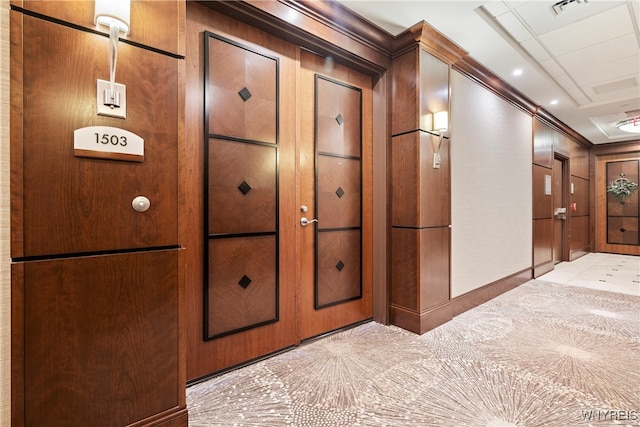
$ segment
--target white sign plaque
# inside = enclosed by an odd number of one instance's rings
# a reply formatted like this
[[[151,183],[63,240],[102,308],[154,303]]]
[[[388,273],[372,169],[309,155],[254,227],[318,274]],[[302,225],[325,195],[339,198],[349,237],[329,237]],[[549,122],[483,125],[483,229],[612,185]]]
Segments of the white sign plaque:
[[[545,175],[545,195],[551,195],[552,193],[552,179],[551,175]]]
[[[120,128],[104,126],[91,126],[74,130],[74,155],[78,157],[85,157],[118,160],[140,162],[144,162],[144,139],[134,133]]]

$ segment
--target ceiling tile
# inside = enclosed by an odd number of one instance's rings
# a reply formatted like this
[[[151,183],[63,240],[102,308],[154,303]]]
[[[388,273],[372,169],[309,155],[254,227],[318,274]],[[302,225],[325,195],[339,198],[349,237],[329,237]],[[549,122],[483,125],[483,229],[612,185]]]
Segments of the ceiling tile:
[[[640,54],[633,57],[630,57],[593,67],[572,72],[571,74],[579,85],[588,86],[594,86],[639,75]]]
[[[621,37],[634,32],[630,14],[626,5],[622,5],[606,11],[599,15],[589,17],[577,22],[570,24],[540,35],[540,39],[553,55],[561,55],[573,51],[581,49],[612,39]]]
[[[525,40],[531,39],[533,36],[529,30],[511,13],[506,13],[497,18],[499,22],[510,34],[516,41],[521,42]]]
[[[560,15],[556,15],[552,8],[555,1],[529,1],[525,2],[517,1],[508,2],[515,10],[527,23],[534,33],[539,34],[543,34],[604,12],[610,9],[621,6],[625,7],[626,2],[622,0],[618,1],[609,0],[605,1],[596,1],[592,0],[587,3],[573,3],[566,8]]]
[[[537,39],[531,39],[521,42],[521,46],[527,51],[532,58],[539,62],[546,60],[550,58],[550,56],[546,49],[541,45]]]
[[[614,62],[614,61],[638,55],[638,45],[635,34],[627,34],[627,35],[590,46],[587,48],[573,51],[557,57],[558,62],[567,70],[572,71],[593,67],[593,64],[605,64]],[[640,72],[640,64],[637,71]]]

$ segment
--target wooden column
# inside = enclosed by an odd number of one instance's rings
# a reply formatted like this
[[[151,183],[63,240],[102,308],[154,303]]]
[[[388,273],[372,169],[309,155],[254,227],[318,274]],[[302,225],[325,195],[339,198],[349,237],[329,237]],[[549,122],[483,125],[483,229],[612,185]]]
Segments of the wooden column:
[[[406,329],[421,334],[453,318],[452,305],[448,303],[450,299],[450,226],[451,222],[449,145],[451,130],[444,132],[442,141],[438,131],[433,129],[432,119],[435,112],[449,111],[449,76],[451,64],[467,54],[425,23],[420,23],[398,37],[392,67],[392,95],[391,204],[391,294],[390,323]],[[440,165],[434,163],[434,154],[438,153],[439,146]]]

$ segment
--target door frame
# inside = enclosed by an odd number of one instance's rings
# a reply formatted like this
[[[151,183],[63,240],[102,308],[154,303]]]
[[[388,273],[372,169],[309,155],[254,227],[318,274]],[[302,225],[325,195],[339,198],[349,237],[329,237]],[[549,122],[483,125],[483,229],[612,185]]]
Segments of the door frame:
[[[570,158],[569,154],[554,150],[553,160],[559,160],[562,165],[561,176],[562,200],[561,205],[567,209],[566,214],[566,218],[563,222],[561,233],[561,243],[562,247],[559,259],[557,263],[556,262],[555,255],[553,259],[554,264],[567,261],[570,261],[570,241],[569,237],[570,223],[570,209],[568,209],[570,198]],[[555,254],[555,222],[556,220],[553,211],[555,208],[555,195],[552,195],[552,218],[554,219],[553,236],[554,241],[552,254]],[[552,176],[554,171],[552,166]]]
[[[362,41],[371,39],[372,34],[345,38],[336,23],[308,22],[308,9],[299,10],[295,5],[269,1],[268,6],[300,17],[289,22],[276,18],[273,14],[244,2],[211,2],[204,4],[189,2],[187,6],[187,64],[183,70],[186,75],[185,100],[185,142],[183,146],[185,162],[180,167],[181,202],[193,208],[179,212],[179,239],[190,252],[185,257],[185,290],[187,342],[187,382],[193,383],[221,371],[218,367],[240,366],[250,360],[236,355],[228,337],[223,338],[222,351],[211,342],[202,340],[203,259],[202,255],[203,200],[192,184],[202,182],[204,172],[201,163],[201,145],[193,142],[204,140],[204,127],[198,122],[203,109],[201,91],[205,74],[189,63],[199,57],[202,43],[198,28],[218,31],[219,24],[211,25],[211,14],[245,23],[256,38],[271,39],[271,35],[303,49],[320,50],[342,64],[372,76],[373,116],[372,190],[373,194],[372,215],[373,263],[372,268],[373,320],[384,324],[388,324],[388,220],[387,201],[388,197],[387,168],[389,131],[387,94],[391,89],[389,58]],[[281,232],[298,234],[300,212],[279,212],[292,220]],[[290,52],[286,61],[298,59],[296,53]],[[286,194],[295,198],[295,189],[287,189]],[[321,2],[308,6],[325,8]],[[253,19],[257,14],[263,18],[257,21]],[[233,354],[233,361],[224,358]],[[296,260],[289,259],[288,266]],[[379,37],[388,37],[381,32]],[[298,274],[289,270],[287,274]],[[295,138],[294,134],[286,138]]]

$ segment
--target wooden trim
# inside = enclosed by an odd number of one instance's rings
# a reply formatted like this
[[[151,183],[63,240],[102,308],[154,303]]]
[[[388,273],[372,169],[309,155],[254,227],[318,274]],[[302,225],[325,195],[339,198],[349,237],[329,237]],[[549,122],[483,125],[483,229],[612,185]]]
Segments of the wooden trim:
[[[23,263],[16,263],[11,266],[11,375],[11,425],[15,427],[24,426],[25,414],[25,343],[24,294],[24,287],[25,269]]]
[[[389,47],[392,43],[393,36],[374,26],[369,24],[357,15],[335,2],[295,1],[280,2],[274,1],[250,0],[246,1],[199,1],[202,5],[217,11],[295,44],[322,56],[331,56],[335,60],[368,75],[378,75],[389,69],[390,57]]]
[[[454,298],[451,300],[430,308],[422,312],[418,312],[397,306],[391,306],[390,318],[391,323],[402,328],[418,334],[422,334],[443,324],[458,315],[490,300],[531,280],[533,271],[530,267],[521,271]]]
[[[24,99],[23,92],[23,39],[22,35],[23,29],[23,14],[12,10],[10,14],[10,42],[11,46],[10,65],[10,186],[11,200],[10,205],[11,239],[10,250],[12,259],[24,256],[24,214],[23,197],[24,191],[23,172],[23,103]]]
[[[372,169],[372,202],[373,222],[372,226],[373,266],[373,318],[377,323],[389,324],[389,296],[390,270],[389,265],[391,224],[390,219],[390,185],[388,164],[390,157],[391,143],[387,131],[390,127],[389,118],[390,102],[391,73],[386,73],[374,84],[373,91],[372,156],[373,160]]]
[[[516,107],[539,120],[543,123],[564,134],[577,143],[587,148],[591,148],[595,145],[588,140],[542,108],[515,88],[504,81],[479,62],[469,56],[465,56],[456,62],[452,64],[452,67],[477,83],[501,97]]]
[[[591,152],[595,157],[600,156],[617,154],[621,154],[640,151],[640,139],[636,139],[638,140],[623,142],[612,143],[593,145]],[[590,178],[594,178],[593,176]]]
[[[553,260],[536,265],[534,265],[533,270],[533,278],[536,278],[544,274],[554,270],[554,264]]]
[[[468,56],[468,52],[449,39],[426,22],[423,21],[411,27],[396,37],[394,42],[393,57],[395,58],[414,48],[417,43],[422,49],[441,60],[450,65]]]
[[[141,427],[145,426],[164,427],[184,427],[188,425],[188,409],[182,405],[181,409],[177,407],[169,409],[161,414],[151,417],[129,425],[126,427]]]

